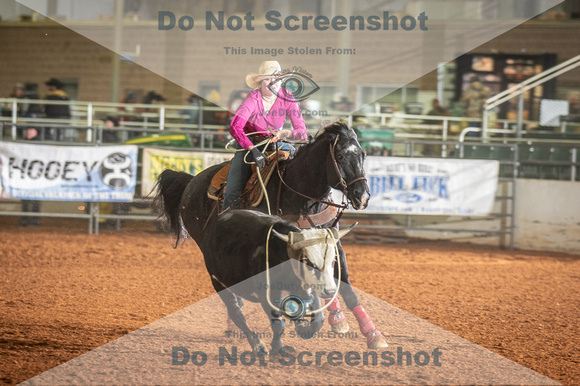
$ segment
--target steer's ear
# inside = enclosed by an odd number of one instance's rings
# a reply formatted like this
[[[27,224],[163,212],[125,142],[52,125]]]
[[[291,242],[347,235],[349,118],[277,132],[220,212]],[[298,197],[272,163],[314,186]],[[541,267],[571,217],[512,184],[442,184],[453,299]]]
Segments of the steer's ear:
[[[347,234],[357,225],[358,225],[358,222],[355,222],[355,223],[348,227],[349,228],[339,230],[338,233],[338,237],[339,239],[346,235]]]

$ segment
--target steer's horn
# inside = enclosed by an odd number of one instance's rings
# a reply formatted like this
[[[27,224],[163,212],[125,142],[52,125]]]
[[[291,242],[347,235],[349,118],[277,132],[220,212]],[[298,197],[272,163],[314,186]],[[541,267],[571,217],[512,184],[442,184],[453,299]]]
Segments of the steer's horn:
[[[287,235],[282,234],[273,229],[272,228],[272,233],[277,237],[283,241],[287,243],[289,242],[289,236]]]
[[[357,225],[358,225],[358,222],[355,222],[355,223],[348,227],[349,228],[339,230],[338,233],[338,237],[339,239],[346,235],[347,234]]]

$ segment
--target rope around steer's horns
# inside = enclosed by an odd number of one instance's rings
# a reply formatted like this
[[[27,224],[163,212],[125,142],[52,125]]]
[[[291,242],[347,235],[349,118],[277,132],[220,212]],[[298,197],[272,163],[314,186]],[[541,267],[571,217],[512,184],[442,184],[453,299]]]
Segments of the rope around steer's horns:
[[[329,228],[325,229],[329,235],[334,243],[335,251],[335,256],[337,260],[338,276],[338,282],[336,290],[334,296],[325,305],[320,308],[316,310],[305,313],[302,315],[308,316],[312,316],[317,313],[321,312],[330,306],[331,303],[335,300],[338,295],[340,287],[341,281],[341,268],[338,248],[337,244],[337,240],[332,232]],[[278,307],[273,304],[270,299],[270,287],[269,264],[269,242],[271,233],[275,224],[273,224],[269,229],[267,236],[266,245],[266,280],[267,284],[266,293],[266,297],[269,305],[275,310],[285,315],[287,314]]]

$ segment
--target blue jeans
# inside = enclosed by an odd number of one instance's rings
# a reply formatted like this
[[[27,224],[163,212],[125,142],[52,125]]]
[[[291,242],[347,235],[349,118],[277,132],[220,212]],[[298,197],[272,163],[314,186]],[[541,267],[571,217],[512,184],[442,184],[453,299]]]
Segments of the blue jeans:
[[[226,183],[226,191],[223,204],[223,210],[232,209],[239,209],[241,202],[241,196],[247,182],[252,174],[251,164],[244,163],[244,158],[246,158],[247,162],[253,162],[253,157],[249,153],[247,157],[245,157],[248,151],[236,151],[236,152],[232,160]],[[293,153],[295,149],[293,146],[287,143],[278,143],[279,149]],[[240,145],[236,143],[236,149],[241,149]]]

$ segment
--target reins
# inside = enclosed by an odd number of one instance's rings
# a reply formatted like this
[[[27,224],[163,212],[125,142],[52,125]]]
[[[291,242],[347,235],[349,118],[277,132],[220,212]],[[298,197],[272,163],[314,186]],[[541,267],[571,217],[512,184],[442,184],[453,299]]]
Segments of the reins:
[[[362,176],[355,179],[347,183],[341,172],[335,157],[335,149],[339,138],[338,134],[332,144],[329,140],[329,150],[334,168],[339,179],[337,183],[331,186],[336,189],[338,185],[340,185],[340,189],[346,199],[346,203],[339,204],[326,200],[318,199],[299,192],[287,184],[283,177],[279,162],[276,163],[276,169],[280,182],[280,187],[278,188],[278,192],[276,214],[278,213],[280,203],[281,189],[282,184],[293,193],[309,200],[322,204],[335,207],[339,209],[338,215],[332,225],[333,228],[338,222],[344,211],[349,206],[349,201],[347,193],[347,188],[351,185],[362,180],[367,181],[366,177]],[[262,178],[259,167],[257,167],[257,176],[265,197],[267,204],[268,214],[272,215],[270,202],[267,190]],[[270,144],[271,140],[269,137],[254,146],[260,146],[264,145],[264,149]],[[275,149],[276,153],[276,160],[278,160],[279,149],[277,142]],[[248,152],[244,158],[244,162],[249,163],[247,164],[253,163],[246,160]],[[229,142],[226,146],[226,150],[233,151],[229,147]],[[245,149],[237,149],[236,151],[241,151]]]
[[[316,202],[336,207],[340,209],[337,219],[333,224],[334,227],[342,215],[343,211],[348,207],[348,200],[346,204],[337,204],[333,202],[319,199],[309,196],[297,191],[288,185],[282,176],[279,165],[278,163],[276,166],[278,175],[280,180],[280,185],[283,185],[295,194]],[[351,185],[358,181],[367,180],[364,176],[355,179],[347,183],[341,173],[335,157],[335,148],[339,138],[338,134],[333,144],[329,143],[329,148],[332,161],[339,180],[332,188],[339,184],[342,186],[341,192],[347,197],[347,188]],[[281,190],[279,187],[278,192],[278,206],[279,204]]]

